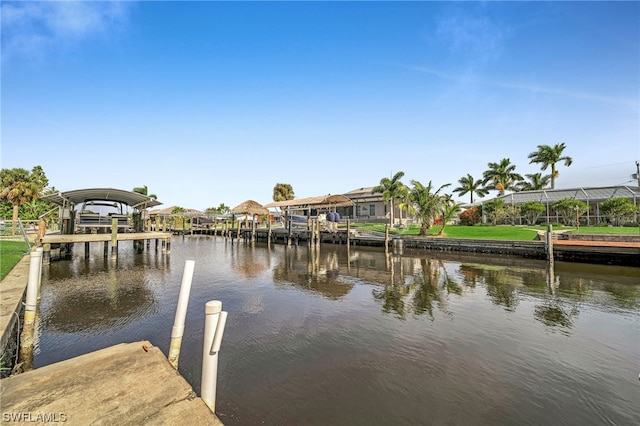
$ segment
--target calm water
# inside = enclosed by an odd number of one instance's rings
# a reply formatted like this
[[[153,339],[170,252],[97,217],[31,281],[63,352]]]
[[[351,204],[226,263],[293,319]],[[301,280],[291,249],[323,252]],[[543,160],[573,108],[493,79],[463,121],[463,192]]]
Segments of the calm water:
[[[317,247],[232,243],[219,237],[198,236],[173,238],[171,255],[156,254],[153,249],[138,256],[124,243],[118,260],[103,259],[101,246],[86,261],[80,244],[72,260],[55,262],[45,267],[34,366],[38,367],[122,342],[149,340],[167,353],[185,260],[195,260],[195,270],[179,370],[199,393],[205,302],[219,299],[229,315],[220,355],[217,404],[218,415],[226,425],[367,425],[378,424],[623,425],[640,424],[640,275],[638,269],[578,264],[556,263],[556,285],[549,287],[546,263],[509,257],[454,255],[413,251],[385,254],[382,249],[350,248],[328,244]]]

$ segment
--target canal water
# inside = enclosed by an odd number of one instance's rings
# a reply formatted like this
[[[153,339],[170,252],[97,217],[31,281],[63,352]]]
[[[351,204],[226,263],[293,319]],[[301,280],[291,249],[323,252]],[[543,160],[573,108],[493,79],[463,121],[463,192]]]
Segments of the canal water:
[[[382,248],[348,248],[343,245],[293,246],[244,243],[211,236],[174,237],[169,256],[151,249],[139,255],[123,243],[118,260],[104,259],[101,247],[96,247],[87,260],[79,247],[70,261],[56,261],[44,267],[34,363],[35,368],[123,342],[148,340],[167,353],[185,261],[196,261],[179,370],[199,394],[205,305],[208,300],[220,300],[229,315],[219,358],[217,414],[226,425],[407,425],[440,424],[463,425],[640,425],[640,276],[638,269],[557,262],[552,277],[546,263],[514,257],[433,253],[421,250],[385,253]]]

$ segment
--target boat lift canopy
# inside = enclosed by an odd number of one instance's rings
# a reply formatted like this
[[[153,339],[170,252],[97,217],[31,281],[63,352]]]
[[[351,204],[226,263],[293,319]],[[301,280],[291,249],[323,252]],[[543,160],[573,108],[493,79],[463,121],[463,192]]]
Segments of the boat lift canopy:
[[[123,203],[135,209],[142,210],[163,204],[155,199],[139,193],[123,190],[111,188],[93,188],[91,189],[82,189],[57,193],[43,196],[41,200],[52,202],[63,207],[69,207],[92,200],[111,201]]]

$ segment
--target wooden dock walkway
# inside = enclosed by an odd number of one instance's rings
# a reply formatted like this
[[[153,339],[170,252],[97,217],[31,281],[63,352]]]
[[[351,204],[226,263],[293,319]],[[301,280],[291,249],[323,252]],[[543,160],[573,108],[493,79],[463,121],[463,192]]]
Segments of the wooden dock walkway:
[[[162,352],[148,341],[117,345],[0,380],[2,423],[25,422],[31,424],[62,423],[74,425],[222,425],[221,421],[217,418],[181,375],[173,368]]]
[[[172,234],[168,232],[164,232],[146,231],[148,232],[126,233],[95,233],[73,234],[61,234],[57,233],[45,234],[38,242],[43,245],[45,263],[51,258],[51,253],[56,245],[59,252],[61,246],[83,243],[85,250],[85,259],[89,254],[89,247],[90,243],[102,242],[104,245],[104,256],[108,255],[110,244],[112,253],[117,255],[117,247],[119,242],[124,241],[134,241],[134,247],[142,248],[145,242],[150,246],[150,241],[155,240],[155,249],[157,249],[160,242],[163,251],[170,252],[170,247]]]
[[[40,241],[43,244],[70,243],[93,242],[106,242],[111,241],[113,237],[111,233],[102,233],[98,234],[45,234]],[[171,233],[165,232],[151,232],[129,233],[119,233],[115,234],[118,241],[147,240],[171,240]]]

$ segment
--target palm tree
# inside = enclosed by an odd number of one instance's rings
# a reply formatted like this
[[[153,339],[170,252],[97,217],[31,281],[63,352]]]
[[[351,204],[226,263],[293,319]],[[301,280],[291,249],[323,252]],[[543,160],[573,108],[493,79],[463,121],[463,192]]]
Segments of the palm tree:
[[[157,200],[157,196],[154,194],[148,194],[148,187],[145,185],[141,186],[143,187],[137,187],[133,188],[132,192],[135,192],[149,197]]]
[[[31,172],[21,168],[7,169],[0,170],[0,201],[11,203],[13,208],[12,216],[13,224],[13,233],[16,234],[16,226],[18,219],[19,209],[20,205],[25,204],[40,198],[44,189],[49,183],[41,166],[35,166]]]
[[[558,172],[555,165],[560,161],[564,161],[564,165],[568,167],[572,164],[572,158],[562,154],[566,147],[564,142],[554,145],[553,147],[548,145],[537,145],[538,150],[529,154],[530,163],[540,163],[542,171],[546,170],[550,165],[551,169],[551,189],[555,189],[555,180],[558,176]]]
[[[405,186],[400,180],[404,176],[404,172],[399,171],[390,179],[385,177],[380,180],[380,184],[372,189],[372,193],[382,193],[384,202],[388,202],[390,207],[390,225],[394,226],[394,200],[402,196]]]
[[[526,174],[525,176],[529,181],[520,181],[517,185],[519,191],[527,191],[540,190],[545,188],[549,184],[551,177],[550,175],[543,175],[539,172],[534,174]]]
[[[522,176],[514,171],[516,166],[510,163],[510,158],[504,158],[498,163],[488,163],[489,169],[483,173],[483,183],[487,190],[497,190],[500,196],[504,195],[506,190],[515,190],[517,182],[523,180]]]
[[[292,187],[290,184],[280,183],[276,183],[273,189],[273,201],[280,201],[293,200],[295,195]]]
[[[461,211],[461,203],[456,203],[452,200],[448,198],[443,205],[442,212],[442,227],[438,233],[438,236],[442,236],[444,234],[444,230],[447,222],[451,220],[457,214]]]
[[[450,186],[450,184],[441,185],[434,193],[431,180],[426,187],[417,180],[411,180],[412,187],[409,193],[407,208],[420,221],[421,226],[419,235],[424,236],[436,217],[441,213],[443,204],[445,204],[446,197],[440,194],[441,190],[446,187]]]
[[[402,214],[403,210],[406,210],[406,203],[408,199],[410,188],[403,184],[398,188],[397,194],[397,198],[398,202],[397,206],[399,214],[399,222],[402,226]]]
[[[481,198],[488,194],[488,190],[482,187],[483,183],[482,179],[475,180],[471,174],[467,174],[467,176],[459,179],[460,186],[454,189],[453,188],[453,192],[457,192],[461,197],[468,193],[470,194],[470,203],[473,204],[474,200],[474,193],[478,195]]]

